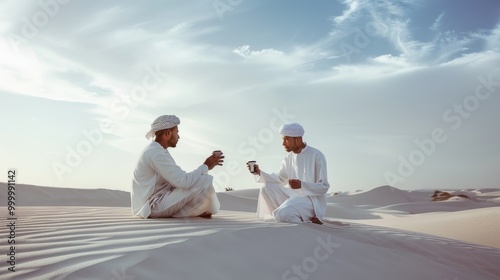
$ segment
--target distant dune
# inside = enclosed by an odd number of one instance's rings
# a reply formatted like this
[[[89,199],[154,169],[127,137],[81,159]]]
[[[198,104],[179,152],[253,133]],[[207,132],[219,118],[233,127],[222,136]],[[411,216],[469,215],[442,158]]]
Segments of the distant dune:
[[[124,207],[130,207],[130,193],[124,191],[105,189],[85,189],[71,188],[49,187],[44,187],[22,184],[16,184],[16,205],[21,206],[101,206]],[[7,192],[7,183],[0,183],[0,192],[3,194]],[[7,201],[5,198],[0,201],[0,206],[6,205]]]

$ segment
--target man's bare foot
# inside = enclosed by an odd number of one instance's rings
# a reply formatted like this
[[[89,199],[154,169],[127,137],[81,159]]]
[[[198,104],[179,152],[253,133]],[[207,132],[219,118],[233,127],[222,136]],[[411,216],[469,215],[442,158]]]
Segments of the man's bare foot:
[[[313,217],[309,220],[313,223],[321,225],[323,224],[323,222],[315,216]]]
[[[199,217],[201,217],[207,219],[212,219],[212,213],[211,213],[207,211],[203,213],[198,216]]]

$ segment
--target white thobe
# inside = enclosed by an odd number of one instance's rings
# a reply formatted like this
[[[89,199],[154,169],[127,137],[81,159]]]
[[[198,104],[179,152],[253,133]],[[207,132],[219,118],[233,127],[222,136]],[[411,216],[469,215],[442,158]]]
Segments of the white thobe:
[[[196,216],[208,211],[214,214],[219,210],[220,206],[212,183],[213,177],[207,174],[208,168],[204,163],[193,171],[188,173],[182,170],[176,163],[168,151],[155,141],[152,141],[142,152],[133,175],[131,198],[132,215],[144,218],[153,217],[179,217]]]
[[[261,171],[257,181],[265,184],[260,192],[258,201],[257,216],[261,218],[267,218],[272,215],[278,221],[276,210],[286,206],[292,207],[299,215],[303,222],[307,222],[311,218],[315,216],[320,219],[324,217],[326,210],[326,194],[329,188],[327,173],[327,165],[325,157],[320,151],[307,145],[298,155],[290,151],[282,161],[279,172],[270,174]],[[288,179],[299,179],[301,182],[301,189],[291,189],[288,184]]]

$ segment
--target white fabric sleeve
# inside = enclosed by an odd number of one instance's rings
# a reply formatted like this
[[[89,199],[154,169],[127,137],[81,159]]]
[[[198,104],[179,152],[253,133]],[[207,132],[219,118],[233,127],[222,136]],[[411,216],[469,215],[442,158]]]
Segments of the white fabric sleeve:
[[[152,157],[152,166],[158,174],[175,187],[180,188],[189,189],[200,177],[208,172],[208,167],[204,164],[200,165],[198,168],[193,171],[188,173],[182,170],[174,161],[172,157],[163,152],[159,152]]]
[[[261,183],[274,183],[279,184],[282,186],[284,186],[288,184],[288,176],[286,170],[286,162],[283,160],[281,164],[281,167],[278,173],[272,173],[270,174],[265,172],[261,170],[260,172],[260,176],[258,176],[257,181]]]

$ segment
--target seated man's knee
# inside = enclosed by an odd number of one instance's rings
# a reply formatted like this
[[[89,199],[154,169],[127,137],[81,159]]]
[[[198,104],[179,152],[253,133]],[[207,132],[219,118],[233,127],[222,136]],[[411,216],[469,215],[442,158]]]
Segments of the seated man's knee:
[[[301,217],[299,213],[295,208],[288,206],[289,207],[285,207],[276,209],[274,213],[273,212],[274,217],[277,222],[294,223],[301,223],[303,222]]]
[[[208,176],[205,180],[201,180],[196,183],[190,190],[196,192],[207,192],[214,188],[213,187],[211,178],[208,178]]]
[[[201,185],[197,186],[196,190],[194,190],[197,194],[201,195],[202,194],[210,194],[212,190],[214,190],[212,185],[210,184],[199,184]]]

